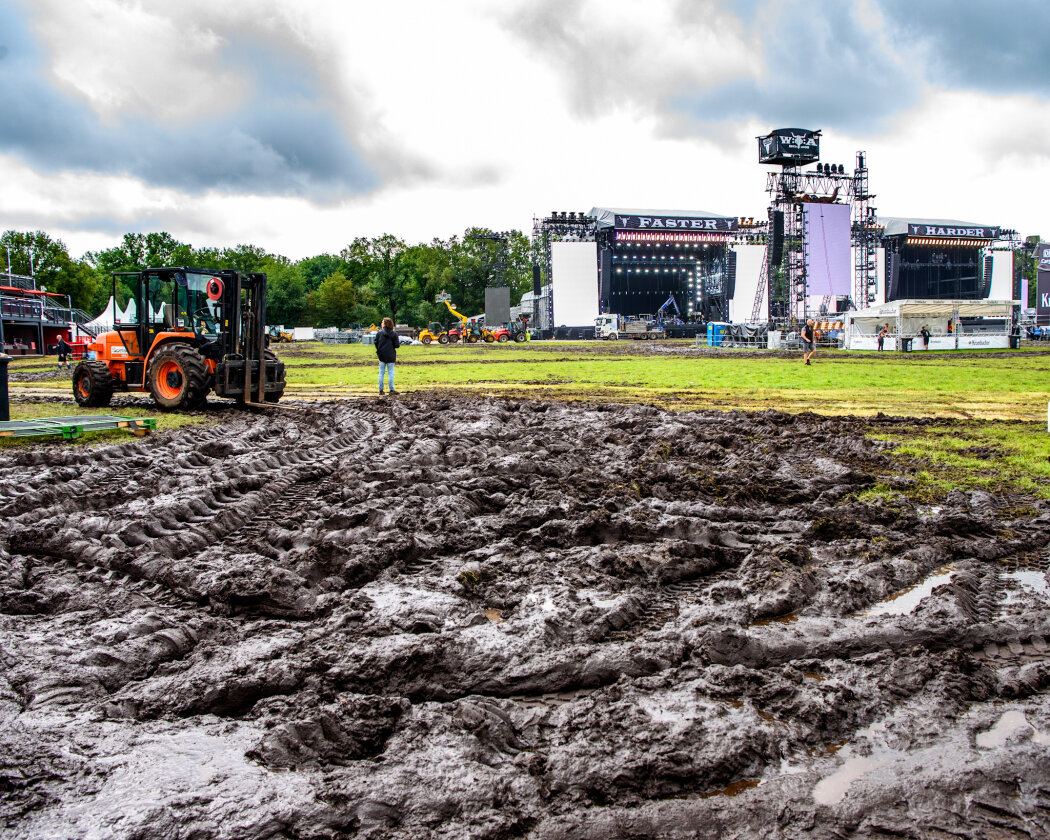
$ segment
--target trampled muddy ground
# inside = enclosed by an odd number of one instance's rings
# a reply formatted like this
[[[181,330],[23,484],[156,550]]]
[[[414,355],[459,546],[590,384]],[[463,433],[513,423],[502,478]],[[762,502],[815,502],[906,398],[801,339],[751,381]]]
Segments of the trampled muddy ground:
[[[1050,835],[1050,592],[1047,585],[1050,504],[955,492],[939,507],[865,506],[854,495],[895,471],[892,454],[863,436],[871,421],[774,414],[667,413],[650,408],[427,397],[337,403],[260,415],[215,409],[220,423],[90,448],[51,443],[0,452],[0,823],[5,837],[246,838],[1034,837]]]

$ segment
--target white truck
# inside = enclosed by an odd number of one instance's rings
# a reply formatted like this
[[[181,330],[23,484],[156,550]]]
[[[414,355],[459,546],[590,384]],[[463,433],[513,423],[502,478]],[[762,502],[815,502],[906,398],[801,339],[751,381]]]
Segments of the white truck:
[[[653,340],[667,337],[666,333],[660,325],[651,324],[645,319],[633,319],[614,314],[604,314],[595,319],[595,332],[596,338],[608,340],[616,340],[622,338],[640,340]]]

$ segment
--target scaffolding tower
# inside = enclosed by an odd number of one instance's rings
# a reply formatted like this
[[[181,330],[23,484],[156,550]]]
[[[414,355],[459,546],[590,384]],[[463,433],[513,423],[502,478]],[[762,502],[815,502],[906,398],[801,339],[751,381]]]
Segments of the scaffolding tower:
[[[817,163],[817,170],[804,171],[797,163],[784,164],[779,172],[767,172],[767,190],[770,196],[769,213],[772,249],[775,253],[778,233],[774,228],[778,212],[783,220],[780,260],[769,258],[765,264],[770,319],[800,321],[806,318],[808,268],[806,260],[806,220],[803,204],[808,203],[849,203],[851,210],[851,244],[854,254],[853,303],[856,308],[864,308],[874,302],[877,282],[877,252],[879,228],[869,188],[865,152],[858,151],[855,172],[847,173],[842,165]],[[777,288],[772,282],[779,269],[786,281]]]
[[[854,267],[853,304],[858,309],[863,309],[875,304],[877,287],[877,249],[879,237],[876,209],[871,202],[874,196],[869,193],[868,172],[866,164],[866,152],[861,150],[856,153],[856,163],[851,188],[851,237],[854,255]]]

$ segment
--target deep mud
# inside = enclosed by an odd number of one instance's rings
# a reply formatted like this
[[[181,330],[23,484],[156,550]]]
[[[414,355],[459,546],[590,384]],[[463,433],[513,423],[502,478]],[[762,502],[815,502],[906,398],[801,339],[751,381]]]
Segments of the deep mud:
[[[865,438],[863,421],[774,414],[673,414],[647,408],[433,398],[367,401],[259,414],[220,412],[220,423],[92,449],[49,443],[0,453],[0,823],[5,837],[238,838],[1046,837],[1050,832],[1050,593],[1046,584],[1050,505],[956,492],[936,508],[862,505],[853,495],[893,472],[892,453]]]

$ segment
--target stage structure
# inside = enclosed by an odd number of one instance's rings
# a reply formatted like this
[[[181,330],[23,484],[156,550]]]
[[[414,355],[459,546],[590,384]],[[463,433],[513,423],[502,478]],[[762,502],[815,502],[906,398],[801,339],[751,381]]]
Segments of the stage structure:
[[[1040,242],[1035,248],[1034,255],[1037,262],[1036,293],[1036,324],[1042,326],[1050,326],[1050,244]]]
[[[738,218],[702,211],[646,210],[595,207],[589,213],[596,221],[599,268],[599,293],[601,312],[659,320],[668,313],[662,309],[672,296],[679,308],[678,318],[683,321],[727,321],[729,316],[729,304],[735,293],[736,253],[729,248],[739,229]]]
[[[885,218],[880,220],[883,226],[882,243],[886,251],[885,301],[904,299],[940,299],[977,300],[992,297],[1019,299],[1020,292],[1013,268],[1013,250],[1009,248],[993,250],[993,245],[1000,240],[1002,233],[999,227],[957,221],[904,218]]]
[[[738,218],[702,211],[646,210],[594,207],[589,213],[555,212],[542,220],[534,220],[534,241],[538,243],[547,294],[547,322],[559,337],[565,327],[569,338],[585,334],[600,313],[665,321],[665,326],[685,328],[682,322],[727,321],[735,289],[736,253],[729,246],[736,241],[740,226]],[[673,298],[679,311],[675,314],[667,304]]]
[[[863,306],[874,299],[877,276],[877,225],[869,187],[865,152],[858,152],[855,171],[847,174],[844,164],[819,163],[821,131],[778,129],[758,139],[759,163],[781,166],[780,171],[767,173],[767,192],[770,196],[769,215],[769,252],[766,259],[768,314],[772,320],[803,320],[807,314],[807,296],[821,296],[821,310],[830,313],[842,310],[849,298]],[[755,296],[752,320],[760,320],[761,288]],[[835,205],[844,209],[835,211],[819,205]],[[816,163],[815,170],[803,170],[804,165]]]

